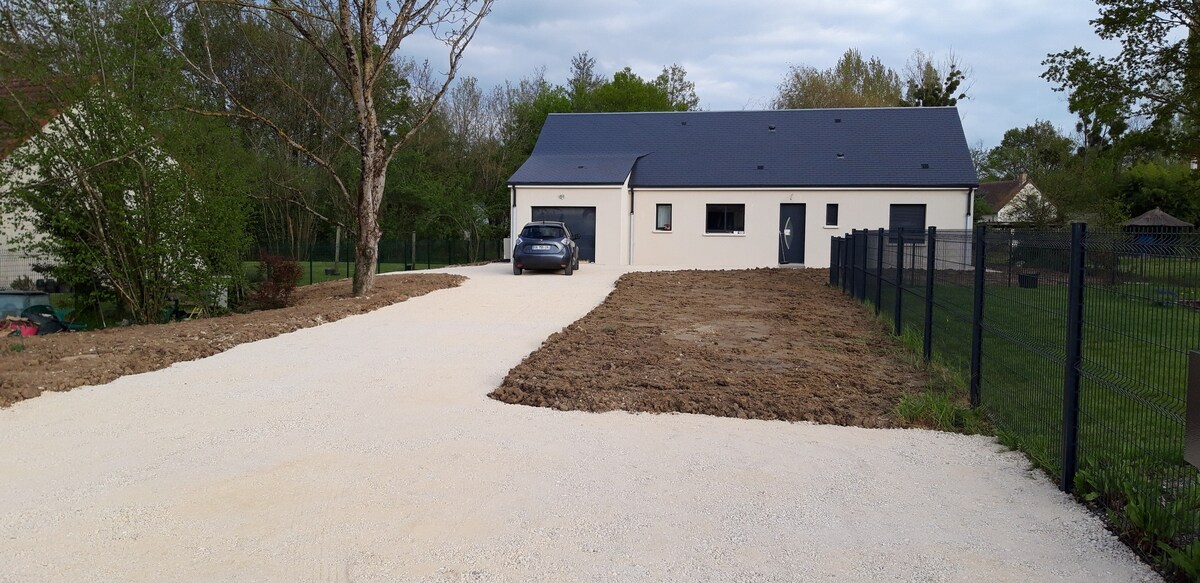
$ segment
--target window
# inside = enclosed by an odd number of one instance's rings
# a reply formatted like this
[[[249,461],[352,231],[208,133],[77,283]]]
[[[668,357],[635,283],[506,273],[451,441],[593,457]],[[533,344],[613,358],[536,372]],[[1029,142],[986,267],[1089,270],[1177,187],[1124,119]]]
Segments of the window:
[[[566,238],[566,233],[562,227],[550,225],[526,225],[518,237],[525,239],[540,239],[545,240]]]
[[[826,204],[826,213],[825,226],[838,226],[838,213],[839,209],[836,203]]]
[[[708,204],[706,214],[706,233],[735,233],[740,234],[744,232],[745,204]]]
[[[902,228],[907,233],[913,233],[915,237],[917,233],[923,233],[926,228],[926,204],[891,204],[889,215],[889,231],[897,231]]]
[[[655,229],[659,231],[670,231],[672,228],[672,204],[656,204],[656,225]]]

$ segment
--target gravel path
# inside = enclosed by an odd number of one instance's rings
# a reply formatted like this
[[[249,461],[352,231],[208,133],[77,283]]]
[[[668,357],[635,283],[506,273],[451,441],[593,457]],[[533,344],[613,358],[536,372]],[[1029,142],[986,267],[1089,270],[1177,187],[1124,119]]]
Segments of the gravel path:
[[[373,313],[243,346],[209,358],[66,393],[49,393],[0,412],[0,581],[796,581],[800,580],[1027,581],[1141,581],[1158,579],[1092,517],[1032,471],[1018,453],[1004,453],[989,439],[915,430],[877,430],[680,415],[592,414],[507,405],[485,398],[509,370],[551,333],[585,314],[605,297],[620,270],[587,264],[573,277],[540,273],[513,277],[504,264],[448,271],[472,277],[462,287],[430,294]]]

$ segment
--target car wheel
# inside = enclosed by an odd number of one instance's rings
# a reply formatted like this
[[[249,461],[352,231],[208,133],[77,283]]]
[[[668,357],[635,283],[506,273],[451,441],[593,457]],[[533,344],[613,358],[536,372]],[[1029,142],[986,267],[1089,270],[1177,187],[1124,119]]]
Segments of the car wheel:
[[[574,260],[574,269],[578,269],[580,264],[579,261],[578,255],[577,254]]]
[[[564,269],[564,275],[569,276],[573,275],[573,266],[572,262],[568,262],[567,266]]]
[[[513,268],[513,274],[518,276],[522,274],[523,269],[514,263]]]

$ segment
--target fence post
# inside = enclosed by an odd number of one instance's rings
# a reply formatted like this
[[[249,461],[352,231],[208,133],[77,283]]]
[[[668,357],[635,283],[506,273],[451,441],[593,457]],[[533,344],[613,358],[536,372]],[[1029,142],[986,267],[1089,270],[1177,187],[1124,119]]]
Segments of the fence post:
[[[855,235],[856,240],[855,245],[855,253],[854,260],[856,267],[855,285],[852,291],[852,296],[857,300],[861,301],[867,273],[865,258],[865,245],[866,241],[865,236],[866,231],[865,229],[860,233]],[[864,258],[860,261],[860,255]]]
[[[924,330],[923,335],[923,356],[926,363],[931,362],[932,352],[933,311],[934,275],[936,264],[936,226],[928,227],[926,251],[926,268]]]
[[[831,236],[830,274],[829,283],[831,287],[835,286],[838,280],[838,251],[839,239],[835,236]]]
[[[981,404],[981,374],[983,321],[984,313],[986,242],[986,226],[980,226],[975,229],[973,240],[974,244],[974,296],[972,319],[971,361],[971,372],[969,392],[970,405],[975,408]]]
[[[847,279],[847,284],[844,290],[848,292],[853,296],[856,275],[854,262],[856,239],[856,230],[852,230],[848,238],[847,261],[848,268]]]
[[[1078,433],[1079,419],[1080,373],[1082,362],[1082,353],[1086,252],[1085,242],[1086,234],[1086,223],[1073,223],[1071,231],[1071,249],[1068,288],[1068,321],[1066,353],[1064,372],[1064,390],[1062,436],[1062,474],[1060,486],[1063,492],[1071,493],[1078,463]]]
[[[877,284],[875,292],[875,312],[877,316],[881,313],[882,293],[883,280],[882,275],[884,251],[885,231],[882,227],[878,229],[877,235],[876,274]]]
[[[903,278],[903,266],[904,230],[902,226],[898,232],[896,239],[897,243],[896,270],[896,294],[894,302],[895,335],[900,336],[902,332]]]

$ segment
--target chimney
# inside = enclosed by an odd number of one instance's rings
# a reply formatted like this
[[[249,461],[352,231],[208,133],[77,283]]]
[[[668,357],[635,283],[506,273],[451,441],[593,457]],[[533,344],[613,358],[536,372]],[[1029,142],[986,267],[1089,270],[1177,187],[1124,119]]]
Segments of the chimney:
[[[1027,182],[1028,182],[1028,174],[1024,172],[1023,172],[1019,174],[1019,183],[1023,184]]]

